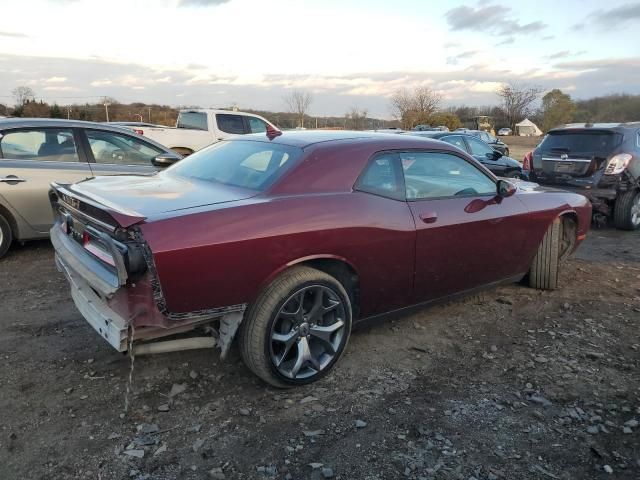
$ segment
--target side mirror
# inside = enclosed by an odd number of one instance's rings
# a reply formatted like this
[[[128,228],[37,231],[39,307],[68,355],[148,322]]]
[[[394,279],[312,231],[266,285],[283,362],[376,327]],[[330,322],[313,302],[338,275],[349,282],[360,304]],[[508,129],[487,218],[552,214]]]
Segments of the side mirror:
[[[501,158],[503,155],[502,153],[496,150],[495,150],[492,152],[487,154],[487,158],[488,157],[493,160],[497,160]]]
[[[505,180],[499,179],[496,185],[496,191],[498,196],[502,198],[506,198],[512,196],[516,193],[517,189],[513,184]]]
[[[182,159],[180,155],[176,153],[172,153],[166,152],[168,153],[162,153],[153,158],[150,162],[155,166],[161,168],[165,168],[170,166]]]

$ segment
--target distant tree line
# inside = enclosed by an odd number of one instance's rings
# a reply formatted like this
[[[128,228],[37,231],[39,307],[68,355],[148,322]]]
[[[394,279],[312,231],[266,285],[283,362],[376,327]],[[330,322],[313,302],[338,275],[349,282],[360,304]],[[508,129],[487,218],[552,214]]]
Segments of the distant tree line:
[[[475,128],[475,119],[479,116],[490,116],[495,129],[506,127],[514,129],[515,124],[527,117],[533,121],[544,131],[565,123],[580,122],[623,122],[640,120],[640,95],[615,94],[583,100],[574,100],[567,94],[556,88],[542,95],[542,90],[535,86],[507,83],[500,86],[496,92],[499,101],[498,105],[476,106],[463,105],[441,108],[442,96],[427,86],[420,86],[413,89],[398,89],[390,98],[390,107],[395,120],[386,120],[369,117],[367,109],[351,106],[343,116],[315,116],[308,114],[314,98],[310,92],[293,89],[282,99],[287,111],[278,112],[248,109],[243,110],[261,115],[282,129],[307,128],[351,129],[358,130],[397,127],[409,129],[421,124],[436,126],[443,125],[453,130],[459,127]],[[0,116],[63,118],[92,121],[121,121],[137,121],[169,125],[175,125],[179,108],[157,104],[134,103],[126,104],[105,96],[99,102],[68,105],[49,104],[36,98],[35,92],[29,87],[22,86],[14,89],[12,93],[15,99],[15,106],[0,105]],[[232,111],[236,106],[229,106]]]

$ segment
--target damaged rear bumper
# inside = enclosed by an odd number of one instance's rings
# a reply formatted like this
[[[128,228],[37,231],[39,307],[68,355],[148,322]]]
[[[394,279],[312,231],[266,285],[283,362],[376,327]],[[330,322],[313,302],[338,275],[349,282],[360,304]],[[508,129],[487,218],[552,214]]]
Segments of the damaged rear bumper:
[[[100,336],[119,352],[123,352],[127,350],[128,346],[127,344],[129,323],[110,308],[94,291],[92,287],[67,265],[63,261],[57,253],[56,256],[56,263],[58,270],[65,274],[70,284],[72,298],[76,307],[85,319]]]

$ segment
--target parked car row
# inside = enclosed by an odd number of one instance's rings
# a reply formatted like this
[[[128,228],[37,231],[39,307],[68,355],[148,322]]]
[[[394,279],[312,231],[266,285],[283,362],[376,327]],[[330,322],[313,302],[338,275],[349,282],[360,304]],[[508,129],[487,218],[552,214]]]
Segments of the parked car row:
[[[282,132],[265,122],[261,133],[244,134],[252,130],[251,120],[242,118],[235,133],[184,158],[136,131],[149,128],[138,124],[118,126],[61,120],[0,119],[0,256],[12,241],[51,236],[59,268],[69,280],[73,300],[90,325],[116,350],[146,353],[216,345],[225,355],[237,334],[243,361],[258,377],[280,388],[313,382],[329,372],[344,351],[352,326],[506,282],[524,280],[532,287],[551,290],[557,286],[560,262],[584,240],[593,214],[589,197],[597,211],[612,210],[617,227],[631,229],[640,227],[640,124],[571,126],[551,131],[522,165],[491,147],[471,131],[396,131],[392,133],[317,131]],[[216,131],[225,120],[219,111],[184,111],[182,125],[204,121]],[[171,340],[163,337],[213,329],[217,334]],[[529,176],[540,183],[564,188],[547,189],[522,180]]]

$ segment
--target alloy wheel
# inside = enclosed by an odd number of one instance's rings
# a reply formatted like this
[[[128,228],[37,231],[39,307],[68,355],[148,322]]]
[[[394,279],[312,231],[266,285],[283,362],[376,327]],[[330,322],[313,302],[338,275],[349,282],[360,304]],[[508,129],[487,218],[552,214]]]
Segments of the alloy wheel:
[[[280,374],[290,379],[298,380],[307,379],[316,375],[325,369],[340,352],[345,332],[345,307],[339,295],[329,287],[322,285],[314,285],[302,288],[294,293],[283,303],[272,324],[270,339],[270,356],[273,365]]]

